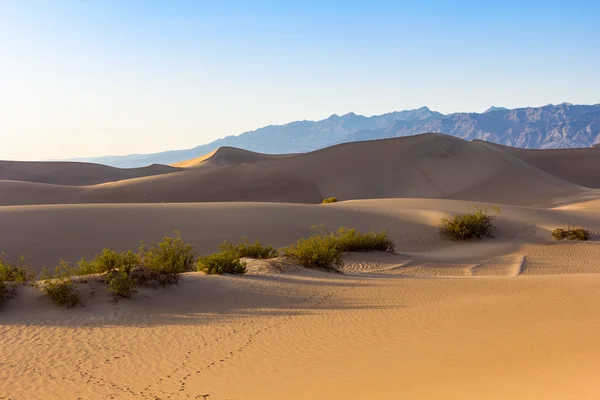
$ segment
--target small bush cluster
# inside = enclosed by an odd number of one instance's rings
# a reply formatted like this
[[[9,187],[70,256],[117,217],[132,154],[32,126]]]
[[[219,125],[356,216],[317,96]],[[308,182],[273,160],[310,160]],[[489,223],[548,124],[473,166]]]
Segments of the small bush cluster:
[[[208,274],[221,274],[225,273],[232,274],[242,274],[246,273],[246,268],[247,264],[239,259],[235,253],[221,251],[207,256],[203,256],[198,259],[197,265],[198,271],[207,273]]]
[[[179,232],[175,231],[175,237],[164,237],[161,242],[148,245],[142,243],[140,247],[140,261],[142,265],[155,275],[165,275],[176,276],[182,273],[193,271],[196,258],[196,255],[191,244],[183,241]]]
[[[247,264],[239,259],[245,257],[257,259],[268,259],[277,257],[279,255],[278,251],[271,246],[264,246],[257,240],[251,245],[246,238],[242,238],[237,245],[227,241],[218,246],[219,251],[210,255],[199,257],[197,264],[198,271],[210,274],[221,274],[225,273],[232,274],[242,274],[246,273]]]
[[[35,272],[31,270],[25,262],[24,256],[19,256],[16,263],[12,263],[6,260],[5,253],[0,253],[0,303],[10,297],[15,293],[16,285],[21,284],[35,280]]]
[[[339,249],[343,252],[367,252],[374,251],[393,252],[395,248],[394,242],[389,239],[386,232],[377,233],[373,231],[362,235],[357,229],[352,228],[342,227],[337,232],[336,236]]]
[[[456,241],[472,239],[482,239],[486,237],[493,237],[494,226],[492,222],[495,217],[488,214],[486,210],[478,209],[473,213],[457,214],[450,218],[446,218],[442,219],[442,225],[441,232],[447,237]]]
[[[285,248],[283,253],[287,256],[307,268],[317,268],[337,270],[344,264],[340,255],[344,252],[377,251],[394,251],[394,244],[387,236],[386,232],[377,233],[373,231],[363,235],[359,230],[343,227],[338,229],[336,233],[326,233],[322,227],[312,227],[316,234],[308,238],[301,238],[294,244]]]
[[[329,197],[322,200],[322,204],[335,203],[338,201],[336,197]]]
[[[19,256],[16,263],[13,263],[6,261],[5,253],[0,253],[0,281],[4,282],[23,283],[35,280],[35,273],[25,262],[24,256]]]
[[[81,303],[79,292],[73,280],[76,270],[63,260],[61,260],[59,265],[55,269],[54,274],[50,275],[46,269],[42,274],[42,279],[45,281],[41,283],[41,291],[45,294],[58,306],[68,308],[73,307]]]
[[[76,274],[80,275],[101,274],[117,270],[123,270],[127,272],[131,271],[132,268],[140,263],[140,256],[130,251],[119,253],[105,247],[100,254],[96,255],[94,259],[90,261],[86,261],[83,257],[79,262]]]
[[[127,271],[123,270],[109,272],[106,278],[106,281],[109,291],[113,296],[116,300],[120,297],[125,298],[129,298],[136,292],[135,288],[136,282],[130,275]]]
[[[219,252],[235,254],[236,258],[241,258],[245,257],[257,259],[268,259],[278,257],[278,251],[270,245],[264,246],[257,239],[253,244],[249,244],[247,238],[242,238],[238,244],[236,245],[230,242],[226,241],[219,246]]]
[[[557,240],[564,240],[562,239],[585,241],[589,240],[590,232],[587,230],[580,228],[574,228],[562,229],[558,228],[560,229],[555,229],[552,233],[552,237]]]

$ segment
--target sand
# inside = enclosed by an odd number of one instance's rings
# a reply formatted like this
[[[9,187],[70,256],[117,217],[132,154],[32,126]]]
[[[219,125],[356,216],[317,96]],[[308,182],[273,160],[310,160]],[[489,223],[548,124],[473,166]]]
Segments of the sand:
[[[135,248],[140,241],[157,240],[176,229],[203,254],[211,252],[224,240],[236,241],[243,236],[281,247],[311,233],[310,225],[323,223],[326,228],[386,229],[396,244],[396,253],[344,253],[344,275],[308,270],[282,259],[267,262],[249,260],[248,276],[207,276],[200,273],[185,273],[178,285],[162,289],[140,288],[132,299],[113,302],[102,284],[92,278],[78,284],[85,305],[68,310],[58,309],[32,287],[18,287],[17,295],[0,306],[0,399],[507,399],[597,399],[600,395],[596,379],[600,373],[600,261],[600,198],[595,185],[596,165],[587,163],[588,175],[576,178],[559,168],[562,155],[571,161],[573,152],[552,151],[552,157],[478,142],[468,143],[437,134],[412,138],[338,146],[313,153],[271,158],[232,149],[222,150],[218,163],[210,157],[188,163],[184,170],[89,186],[52,183],[21,180],[0,181],[0,211],[0,248],[11,259],[23,252],[34,269],[55,265],[61,257],[69,261],[92,256],[106,246],[119,250]],[[456,213],[472,211],[474,206],[490,210],[497,228],[494,239],[457,244],[439,236],[440,218]],[[582,243],[553,241],[551,231],[568,224],[592,230],[592,241]],[[171,183],[171,196],[184,202],[156,202],[152,194],[165,193]],[[345,201],[327,205],[315,204],[322,195],[337,195]],[[371,166],[389,168],[368,181]],[[193,201],[204,191],[212,201]],[[343,169],[359,165],[345,180]],[[135,202],[146,193],[149,201]],[[281,200],[271,197],[282,190]]]
[[[318,204],[326,197],[334,196],[341,200],[380,198],[435,198],[495,202],[514,205],[542,205],[591,190],[578,180],[568,180],[569,176],[559,176],[527,163],[528,157],[519,157],[499,147],[480,142],[469,142],[441,134],[425,134],[411,137],[342,144],[310,153],[284,156],[271,156],[225,148],[197,161],[180,164],[190,166],[179,171],[78,187],[49,185],[50,179],[46,183],[30,182],[26,187],[15,185],[16,177],[0,181],[0,205],[111,203],[238,202],[243,201]],[[55,165],[47,164],[48,173],[70,175],[57,169]],[[580,149],[583,158],[598,149]],[[573,158],[568,152],[565,164]]]

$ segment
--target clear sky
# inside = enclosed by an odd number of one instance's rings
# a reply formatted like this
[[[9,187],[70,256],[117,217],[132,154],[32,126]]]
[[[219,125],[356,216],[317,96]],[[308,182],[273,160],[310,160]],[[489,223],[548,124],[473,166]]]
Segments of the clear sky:
[[[250,0],[179,1],[175,0],[0,0],[0,159],[34,160],[153,152],[192,147],[228,135],[237,134],[271,124],[280,124],[303,119],[315,120],[349,112],[368,115],[426,106],[441,112],[482,111],[492,105],[511,107],[534,106],[565,102],[585,104],[600,103],[600,1],[466,0],[377,1],[289,0],[272,1]]]

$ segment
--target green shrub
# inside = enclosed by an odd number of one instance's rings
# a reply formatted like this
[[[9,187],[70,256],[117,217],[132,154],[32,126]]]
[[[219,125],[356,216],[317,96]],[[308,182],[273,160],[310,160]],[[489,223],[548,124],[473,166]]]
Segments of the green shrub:
[[[187,243],[182,240],[179,232],[175,231],[175,237],[164,237],[160,243],[152,243],[147,246],[142,243],[140,247],[140,256],[141,264],[154,274],[177,275],[184,272],[188,272],[194,270],[194,264],[196,259],[196,255],[191,244]]]
[[[125,270],[111,271],[107,276],[106,281],[109,291],[113,296],[116,299],[120,297],[126,298],[130,298],[135,292],[135,282]]]
[[[19,256],[16,263],[11,263],[5,260],[5,253],[0,253],[0,281],[4,282],[23,283],[35,280],[35,272],[31,270],[29,266],[25,262],[24,256]]]
[[[235,254],[237,258],[247,257],[257,259],[268,259],[278,257],[278,251],[271,246],[263,246],[258,239],[253,244],[249,244],[247,238],[242,238],[236,246],[230,242],[226,241],[219,246],[219,252]]]
[[[284,255],[292,259],[307,268],[318,268],[338,270],[343,264],[341,253],[345,252],[378,251],[384,251],[393,252],[395,247],[394,243],[388,238],[386,232],[377,233],[373,231],[366,234],[361,233],[357,230],[352,228],[342,227],[335,233],[326,233],[322,226],[313,226],[312,229],[316,231],[316,234],[308,238],[301,238],[294,244],[283,249]]]
[[[338,241],[336,237],[333,233],[329,234],[320,231],[311,237],[299,239],[296,243],[283,249],[284,255],[290,258],[307,268],[319,268],[337,270],[344,265],[341,256],[341,251],[338,246]]]
[[[380,251],[393,252],[395,248],[394,242],[389,239],[386,232],[377,233],[373,231],[365,234],[362,234],[357,230],[353,228],[341,227],[337,232],[336,236],[339,250],[342,252],[359,252]]]
[[[234,251],[221,251],[207,256],[203,256],[199,258],[197,263],[198,271],[207,273],[208,274],[221,274],[225,273],[232,274],[245,274],[247,264],[239,260],[239,258]]]
[[[335,203],[338,201],[336,197],[329,197],[322,200],[322,204]]]
[[[557,240],[562,240],[564,239],[585,241],[589,240],[590,232],[587,230],[580,228],[559,229],[555,229],[552,233],[552,237]]]
[[[487,237],[493,237],[492,233],[495,229],[492,222],[495,216],[489,216],[486,210],[477,209],[475,213],[457,214],[449,219],[446,218],[442,219],[442,225],[441,232],[449,238],[455,240],[481,239]]]
[[[76,286],[74,283],[72,278],[76,271],[68,263],[63,260],[61,260],[59,265],[55,269],[54,275],[52,276],[45,270],[41,277],[46,281],[41,284],[41,289],[57,306],[69,308],[81,303],[80,296]]]
[[[100,274],[119,269],[128,272],[135,266],[140,263],[140,256],[130,251],[119,253],[105,247],[100,254],[96,255],[94,259],[88,262],[83,257],[79,262],[76,274],[81,275]]]

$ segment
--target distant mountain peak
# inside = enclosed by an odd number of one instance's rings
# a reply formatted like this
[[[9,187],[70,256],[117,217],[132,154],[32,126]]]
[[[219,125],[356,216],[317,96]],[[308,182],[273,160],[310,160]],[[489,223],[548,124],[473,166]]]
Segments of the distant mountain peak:
[[[492,106],[485,111],[484,110],[484,114],[487,113],[497,111],[508,111],[509,109],[504,107],[500,107]]]

